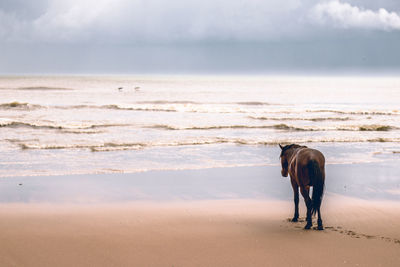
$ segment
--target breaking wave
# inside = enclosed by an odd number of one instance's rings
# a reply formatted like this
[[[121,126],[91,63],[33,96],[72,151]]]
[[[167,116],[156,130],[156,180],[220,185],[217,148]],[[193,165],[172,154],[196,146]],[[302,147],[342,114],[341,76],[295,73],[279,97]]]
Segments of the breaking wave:
[[[396,111],[390,112],[371,111],[344,111],[325,109],[327,110],[306,110],[306,112],[311,113],[333,113],[338,114],[357,115],[384,115],[389,116],[393,115],[396,116],[400,115],[400,113]]]
[[[69,144],[67,145],[46,145],[26,143],[22,141],[14,140],[8,140],[11,142],[18,145],[22,149],[42,149],[46,150],[59,149],[87,149],[93,152],[117,151],[126,150],[138,150],[151,147],[173,147],[195,145],[205,145],[227,143],[231,142],[227,139],[222,138],[218,138],[214,140],[180,141],[182,142],[158,143],[116,143],[110,142],[102,144],[86,145]]]
[[[43,108],[43,106],[34,104],[24,103],[17,102],[15,101],[16,102],[4,103],[0,104],[0,109],[11,109],[26,110],[30,110],[34,109]]]
[[[171,108],[158,108],[134,107],[121,107],[117,105],[104,105],[97,108],[103,109],[107,109],[122,110],[141,111],[147,111],[164,112],[175,112],[178,110]]]
[[[360,132],[361,131],[387,131],[395,129],[399,129],[396,127],[385,125],[367,125],[365,126],[361,126],[358,128]]]
[[[184,127],[180,127],[168,125],[161,125],[147,126],[147,128],[161,129],[170,130],[208,130],[229,129],[274,129],[283,130],[304,131],[311,131],[314,129],[308,129],[290,126],[289,126],[285,124],[278,124],[274,125],[262,125],[258,126],[244,125],[227,125],[205,126],[200,126]]]
[[[270,103],[264,102],[251,101],[247,102],[238,102],[234,104],[245,105],[256,106],[260,106],[271,105]]]
[[[182,105],[188,104],[197,105],[201,105],[205,104],[210,105],[229,104],[234,105],[234,104],[239,105],[248,105],[253,106],[251,105],[258,106],[271,105],[271,104],[266,102],[250,101],[238,102],[234,103],[218,102],[206,102],[186,101],[185,100],[179,101],[170,101],[160,100],[156,100],[154,101],[138,101],[135,103],[142,104],[155,104],[160,105],[169,104],[184,104]]]
[[[151,129],[155,129],[175,131],[187,131],[191,130],[196,131],[219,130],[240,129],[246,130],[247,129],[267,129],[283,131],[312,131],[316,132],[321,131],[377,131],[382,132],[397,130],[400,128],[389,125],[355,125],[333,126],[303,126],[289,125],[284,123],[268,125],[216,125],[194,126],[180,126],[164,124],[159,124],[142,126],[131,124],[113,123],[78,125],[60,125],[56,123],[38,123],[15,121],[7,121],[5,122],[0,122],[0,128],[22,128],[39,129],[61,130],[65,133],[85,134],[98,133],[97,131],[90,131],[96,129],[118,127],[144,128]]]
[[[21,128],[42,129],[46,129],[67,130],[80,130],[91,129],[102,128],[113,127],[117,127],[128,126],[125,124],[95,124],[84,126],[70,126],[62,125],[64,126],[59,125],[41,124],[36,124],[24,122],[10,121],[12,122],[0,123],[0,128]]]
[[[228,138],[216,137],[214,138],[208,138],[196,140],[161,142],[154,142],[122,143],[108,142],[101,144],[90,144],[86,145],[78,144],[71,144],[47,145],[38,143],[39,140],[18,140],[12,139],[8,141],[19,146],[21,149],[26,150],[32,149],[33,150],[72,150],[70,149],[79,150],[88,150],[92,152],[106,152],[113,151],[136,150],[140,150],[148,148],[163,147],[197,146],[207,145],[228,144],[234,145],[267,146],[274,146],[280,144],[289,144],[294,142],[299,143],[357,143],[363,143],[370,142],[368,143],[385,142],[400,142],[400,138],[385,138],[363,139],[330,139],[290,140],[282,139],[274,141],[262,140],[256,140],[237,138]],[[28,141],[37,141],[33,143]],[[397,151],[393,153],[398,153]]]
[[[118,104],[96,105],[85,104],[73,105],[54,105],[44,106],[36,104],[24,103],[15,101],[13,102],[0,104],[0,109],[30,110],[39,109],[60,109],[64,110],[85,109],[94,109],[113,110],[130,111],[153,112],[173,112],[196,113],[218,113],[249,114],[248,118],[264,121],[270,120],[273,121],[311,121],[315,122],[326,121],[344,121],[353,120],[352,116],[400,116],[400,113],[395,110],[391,112],[371,111],[345,111],[325,109],[326,110],[305,110],[306,113],[316,114],[321,113],[314,118],[300,117],[297,114],[305,111],[275,110],[262,108],[256,110],[250,107],[246,108],[245,106],[257,106],[278,105],[265,102],[247,102],[225,103],[220,103],[214,102],[206,103],[190,101],[160,101],[138,101],[131,104],[123,105]],[[338,116],[329,116],[321,115],[324,113],[338,114]],[[255,111],[271,115],[253,115]],[[277,115],[288,114],[284,117],[277,117]],[[292,115],[295,117],[290,117]]]
[[[200,126],[182,127],[170,125],[162,125],[164,124],[156,125],[146,126],[146,128],[150,128],[168,130],[172,130],[176,131],[181,130],[208,130],[231,129],[270,129],[290,131],[387,131],[399,129],[397,127],[386,125],[361,125],[363,126],[356,125],[333,127],[329,128],[329,127],[324,128],[322,127],[299,127],[285,124],[281,123],[282,124],[266,125],[222,125],[204,126]]]
[[[324,121],[344,121],[353,120],[349,117],[325,117],[309,118],[289,117],[282,117],[284,118],[276,117],[265,117],[261,116],[261,117],[250,116],[248,117],[255,120],[259,120],[266,121],[264,120],[281,121],[311,121],[315,122]]]
[[[55,106],[55,108],[62,109],[105,109],[116,110],[137,111],[142,111],[163,112],[177,112],[177,110],[173,108],[165,107],[156,108],[152,107],[122,107],[118,105],[112,104],[110,105],[104,105],[100,106],[92,105],[83,105],[63,106]]]
[[[138,101],[135,103],[142,104],[160,104],[158,105],[167,104],[201,104],[203,103],[192,101],[171,101],[157,100],[155,101]]]
[[[99,105],[82,105],[60,106],[50,106],[51,108],[64,109],[102,109],[132,111],[166,112],[206,113],[254,113],[254,109],[244,107],[247,106],[256,106],[279,105],[262,102],[248,102],[226,103],[204,103],[189,101],[139,101],[126,106],[117,104]],[[250,118],[258,120],[301,120],[318,122],[319,121],[341,121],[352,120],[351,116],[400,116],[400,112],[394,111],[390,112],[372,111],[350,111],[330,110],[306,110],[305,113],[329,113],[341,115],[344,117],[325,116],[321,116],[313,118],[290,117],[278,118],[280,117],[257,116],[251,115]],[[303,113],[305,111],[271,110],[266,110],[264,109],[259,111],[261,112],[269,114],[293,114],[295,117],[299,112]]]
[[[228,103],[204,103],[188,101],[139,101],[129,106],[123,106],[115,104],[103,105],[83,105],[61,106],[54,106],[54,108],[61,109],[107,109],[112,110],[135,111],[163,112],[175,112],[198,113],[252,113],[252,110],[246,110],[245,108],[235,107],[235,105],[252,105],[256,106],[267,105],[271,104],[260,102],[250,102]],[[226,105],[233,105],[231,106],[217,106],[221,104]]]

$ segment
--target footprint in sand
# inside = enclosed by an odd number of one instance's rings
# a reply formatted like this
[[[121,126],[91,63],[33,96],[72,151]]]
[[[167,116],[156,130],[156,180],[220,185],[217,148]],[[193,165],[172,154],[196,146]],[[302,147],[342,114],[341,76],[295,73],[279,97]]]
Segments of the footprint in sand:
[[[305,218],[298,218],[298,221],[296,222],[305,222],[306,221]],[[288,222],[292,222],[292,218],[287,218],[286,222],[287,221]],[[295,223],[294,221],[293,223]]]
[[[400,239],[391,238],[382,236],[377,236],[359,233],[356,232],[352,230],[347,230],[342,228],[344,227],[341,226],[324,226],[325,230],[335,232],[349,236],[352,238],[356,238],[375,239],[379,239],[383,240],[387,242],[391,242],[400,245]],[[305,222],[305,218],[299,218],[296,224],[295,222],[294,228],[300,229],[304,228],[302,226],[298,225],[297,223],[302,222]],[[292,223],[291,218],[288,218],[287,221]],[[314,230],[317,230],[317,227],[313,227]]]
[[[353,238],[357,238],[374,239],[379,239],[383,240],[387,242],[391,242],[400,245],[400,240],[398,239],[381,236],[377,236],[359,233],[356,232],[352,230],[347,230],[340,226],[335,227],[331,226],[326,226],[325,229],[330,231],[339,232],[339,233],[347,235]]]

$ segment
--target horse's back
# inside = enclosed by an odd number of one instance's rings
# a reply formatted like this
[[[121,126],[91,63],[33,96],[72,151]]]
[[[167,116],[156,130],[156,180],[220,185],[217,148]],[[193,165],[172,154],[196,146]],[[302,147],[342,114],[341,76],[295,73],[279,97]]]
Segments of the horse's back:
[[[325,158],[323,154],[318,150],[310,148],[305,148],[303,149],[302,149],[298,152],[297,157],[298,165],[303,166],[307,166],[308,163],[313,160],[317,162],[321,168],[324,168],[325,162]]]
[[[297,174],[300,183],[303,184],[312,184],[312,180],[310,176],[311,175],[310,170],[310,165],[314,164],[318,164],[319,170],[322,176],[321,178],[324,179],[325,177],[325,158],[323,154],[319,151],[315,149],[308,148],[304,148],[299,151],[296,156],[297,166]],[[302,181],[301,183],[300,181],[301,179]]]

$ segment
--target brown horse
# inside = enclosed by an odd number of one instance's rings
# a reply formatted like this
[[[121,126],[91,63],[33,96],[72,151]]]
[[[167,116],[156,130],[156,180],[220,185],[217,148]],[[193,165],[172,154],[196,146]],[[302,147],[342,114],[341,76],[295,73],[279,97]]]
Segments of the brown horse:
[[[310,229],[312,225],[312,216],[318,211],[318,230],[323,230],[323,227],[320,210],[324,188],[325,174],[325,159],[323,155],[320,151],[295,144],[283,146],[279,145],[281,152],[280,156],[282,169],[281,173],[283,177],[287,177],[289,173],[294,194],[295,211],[292,221],[297,223],[299,215],[298,207],[299,201],[299,187],[307,208],[307,223],[304,229]],[[310,199],[309,192],[311,185],[313,188],[312,199]]]

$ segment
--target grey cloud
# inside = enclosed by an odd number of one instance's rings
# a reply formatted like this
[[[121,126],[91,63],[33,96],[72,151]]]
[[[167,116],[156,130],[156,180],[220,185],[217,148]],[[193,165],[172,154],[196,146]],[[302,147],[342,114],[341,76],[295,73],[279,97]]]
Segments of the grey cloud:
[[[220,41],[232,40],[237,41],[261,41],[274,39],[284,36],[289,36],[299,31],[299,23],[303,8],[302,0],[288,0],[284,2],[277,0],[264,1],[260,0],[245,1],[209,0],[198,1],[194,0],[149,0],[145,1],[137,0],[132,1],[124,0],[66,0],[62,1],[51,1],[47,7],[40,16],[25,18],[17,16],[12,12],[0,12],[0,24],[2,39],[10,41],[20,40],[31,41],[62,42],[102,41],[139,42],[151,42]],[[10,23],[14,27],[9,27]]]
[[[338,0],[335,0],[327,2],[319,3],[313,7],[310,13],[310,18],[317,23],[324,25],[329,25],[333,24],[335,27],[344,28],[354,28],[369,29],[390,31],[391,30],[400,30],[400,15],[394,12],[389,12],[384,8],[374,11],[373,10],[360,8]]]
[[[348,0],[348,2],[307,0],[203,0],[76,0],[39,0],[35,1],[19,0],[1,0],[0,5],[0,41],[4,42],[89,43],[157,43],[212,42],[259,42],[280,40],[284,38],[295,39],[307,38],[311,35],[319,34],[315,24],[321,25],[328,29],[332,23],[338,27],[347,28],[383,29],[388,30],[399,28],[400,20],[398,14],[386,8],[395,8],[400,9],[400,5],[392,0],[379,1],[381,9],[373,11],[367,7],[375,8],[378,2],[370,0]]]
[[[48,0],[37,0],[33,1],[29,0],[0,0],[0,9],[5,13],[10,13],[19,18],[20,19],[33,19],[41,15],[48,8],[49,2]]]
[[[44,1],[3,0],[0,4],[0,40],[4,42],[89,43],[163,43],[208,42],[257,42],[274,41],[284,39],[303,39],[318,33],[318,29],[314,28],[313,24],[326,25],[333,21],[338,26],[350,28],[374,28],[370,25],[387,29],[397,29],[399,17],[396,13],[390,12],[385,9],[375,12],[354,6],[358,0],[352,0],[355,4],[351,5],[343,2],[335,1],[328,2],[313,0],[246,0],[168,0],[72,0]],[[383,4],[387,2],[389,7],[394,5],[391,0],[379,1]],[[376,4],[374,1],[364,1],[363,3],[370,6]]]
[[[397,30],[397,17],[400,12],[400,2],[396,0],[338,0],[339,11],[334,13],[326,0],[130,0],[0,0],[0,73],[106,73],[227,72],[261,73],[268,72],[313,72],[347,71],[367,70],[371,72],[400,71],[400,37]]]

